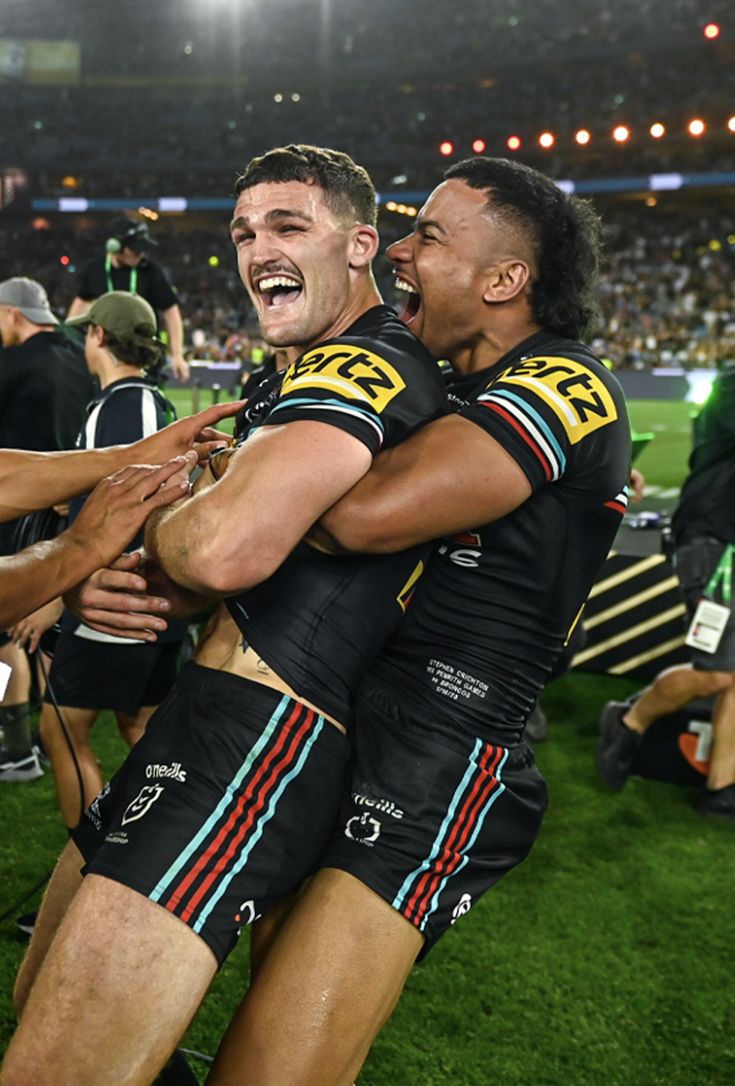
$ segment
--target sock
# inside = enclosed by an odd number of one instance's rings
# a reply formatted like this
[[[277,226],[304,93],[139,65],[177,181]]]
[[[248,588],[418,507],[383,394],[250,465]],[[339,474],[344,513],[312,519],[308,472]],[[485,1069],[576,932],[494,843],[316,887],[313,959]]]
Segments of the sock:
[[[32,745],[31,734],[31,721],[28,702],[17,705],[0,708],[0,722],[4,735],[4,745],[15,759],[30,755]]]

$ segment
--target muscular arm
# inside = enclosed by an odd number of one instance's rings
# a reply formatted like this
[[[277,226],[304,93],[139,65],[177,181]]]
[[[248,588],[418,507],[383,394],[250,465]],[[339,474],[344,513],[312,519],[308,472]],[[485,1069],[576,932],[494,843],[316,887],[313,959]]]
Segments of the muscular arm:
[[[267,578],[281,564],[316,519],[365,474],[371,464],[371,455],[364,443],[330,424],[306,420],[263,428],[247,440],[232,457],[225,475],[214,485],[149,520],[146,532],[146,551],[155,558],[173,580],[193,591],[226,593],[248,588]]]
[[[105,476],[125,466],[137,463],[161,463],[188,451],[197,440],[203,439],[208,446],[225,443],[217,435],[206,429],[222,419],[234,414],[241,405],[234,403],[209,408],[190,418],[183,419],[147,438],[128,446],[116,446],[103,449],[65,452],[37,452],[10,450],[0,450],[0,522],[63,502],[74,496],[88,492]]]
[[[415,544],[482,525],[505,515],[523,503],[531,495],[531,486],[524,472],[498,442],[474,423],[457,415],[449,415],[430,424],[405,442],[379,455],[368,474],[321,519],[314,540],[324,545],[330,536],[342,549],[377,553],[391,553]]]

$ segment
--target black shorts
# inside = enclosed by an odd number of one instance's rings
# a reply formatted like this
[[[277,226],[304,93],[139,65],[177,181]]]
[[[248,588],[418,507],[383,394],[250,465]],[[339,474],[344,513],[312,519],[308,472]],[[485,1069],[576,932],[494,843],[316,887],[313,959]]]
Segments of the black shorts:
[[[207,943],[221,964],[235,944],[241,928],[252,922],[302,881],[311,871],[333,825],[343,791],[349,745],[344,734],[309,707],[274,690],[233,675],[189,664],[118,772],[90,806],[72,836],[87,862],[84,872],[103,875],[136,890],[180,918]]]
[[[71,708],[90,709],[106,709],[133,715],[143,706],[149,707],[160,704],[176,680],[180,642],[113,644],[88,639],[63,629],[56,642],[50,673],[50,684],[58,705]],[[44,700],[49,705],[52,699],[47,689]]]
[[[693,617],[710,579],[717,567],[727,544],[712,537],[693,538],[676,548],[673,558],[673,565],[680,583],[690,622]],[[730,602],[730,617],[717,649],[714,654],[691,648],[691,660],[693,668],[703,671],[735,671],[735,609]],[[723,603],[720,585],[712,599],[719,603]]]
[[[363,685],[358,705],[351,776],[335,830],[319,865],[345,870],[370,887],[420,930],[426,940],[421,956],[425,955],[438,938],[476,903],[479,897],[528,854],[538,833],[547,802],[545,782],[535,766],[531,749],[524,744],[512,750],[459,735],[453,744],[431,732],[430,725],[402,709],[397,697],[384,685],[371,680]]]

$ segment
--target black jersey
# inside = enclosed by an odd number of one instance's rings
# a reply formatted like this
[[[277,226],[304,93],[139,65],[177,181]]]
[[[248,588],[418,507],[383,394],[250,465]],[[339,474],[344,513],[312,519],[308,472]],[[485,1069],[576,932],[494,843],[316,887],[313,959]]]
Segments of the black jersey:
[[[302,543],[267,581],[228,599],[226,603],[244,638],[298,695],[345,724],[351,716],[356,685],[405,611],[407,601],[423,568],[424,547],[388,556],[327,556]],[[438,367],[420,344],[387,306],[376,306],[361,316],[342,336],[308,350],[284,372],[271,374],[259,387],[238,418],[238,437],[245,439],[260,427],[305,419],[326,422],[353,435],[374,453],[403,439],[423,423],[446,412],[446,392]]]
[[[626,505],[630,465],[630,435],[623,394],[617,382],[585,346],[541,332],[523,342],[491,368],[450,385],[450,399],[460,414],[486,430],[514,457],[534,489],[530,497],[509,515],[484,526],[469,526],[466,531],[437,545],[403,623],[382,652],[372,671],[435,728],[450,734],[458,729],[509,746],[517,743],[531,708],[579,615],[599,568],[609,550]]]

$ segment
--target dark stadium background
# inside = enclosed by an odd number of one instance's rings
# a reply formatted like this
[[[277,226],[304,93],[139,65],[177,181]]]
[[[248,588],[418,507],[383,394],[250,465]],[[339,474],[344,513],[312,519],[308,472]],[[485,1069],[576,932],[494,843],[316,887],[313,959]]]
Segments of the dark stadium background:
[[[382,196],[381,235],[389,241],[410,229],[413,212],[446,165],[479,149],[528,162],[593,199],[605,222],[608,251],[595,344],[631,389],[661,369],[710,370],[735,353],[735,19],[731,1],[460,0],[450,5],[433,0],[172,0],[93,3],[89,0],[1,0],[0,5],[0,280],[19,273],[40,279],[61,316],[75,292],[75,269],[104,246],[110,222],[122,212],[146,217],[181,297],[190,358],[238,363],[222,380],[226,390],[249,357],[256,333],[226,235],[233,179],[249,157],[283,141],[315,142],[345,149],[369,169]],[[551,810],[533,857],[477,907],[413,975],[395,1017],[375,1047],[359,1082],[365,1086],[393,1084],[547,1086],[707,1086],[735,1082],[735,997],[733,993],[731,903],[735,886],[730,830],[694,818],[689,789],[635,779],[620,797],[603,793],[592,766],[597,716],[606,699],[624,697],[640,681],[573,672],[549,687],[543,698],[551,733],[537,753],[551,790]],[[2,913],[49,868],[64,841],[50,777],[0,795]],[[653,489],[645,508],[670,510],[686,468],[693,403],[652,397],[629,403],[635,426],[657,434],[639,462]],[[210,1055],[246,981],[247,953],[244,943],[224,968],[186,1043]],[[12,1029],[10,987],[23,947],[15,935],[12,912],[0,927],[0,1029],[4,1046]],[[113,727],[102,724],[98,739],[102,763],[111,771],[122,755]],[[186,410],[193,391],[170,388]],[[390,298],[390,276],[381,262],[378,275]],[[622,125],[631,133],[623,142],[611,134]],[[657,140],[648,131],[655,122],[666,128]],[[552,147],[538,144],[542,132],[554,135]],[[58,210],[69,199],[84,211]]]

